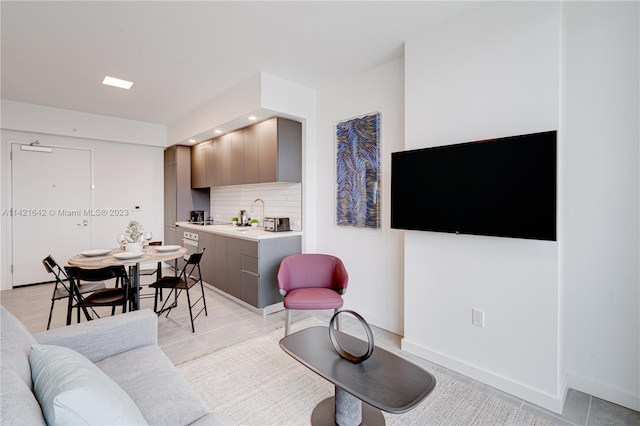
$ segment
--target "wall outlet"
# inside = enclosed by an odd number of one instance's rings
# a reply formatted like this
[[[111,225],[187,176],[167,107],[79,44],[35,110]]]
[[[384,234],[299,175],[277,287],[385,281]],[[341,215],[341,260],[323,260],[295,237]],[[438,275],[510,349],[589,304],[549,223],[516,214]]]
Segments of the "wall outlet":
[[[472,309],[472,325],[480,327],[484,327],[484,311],[476,309]]]

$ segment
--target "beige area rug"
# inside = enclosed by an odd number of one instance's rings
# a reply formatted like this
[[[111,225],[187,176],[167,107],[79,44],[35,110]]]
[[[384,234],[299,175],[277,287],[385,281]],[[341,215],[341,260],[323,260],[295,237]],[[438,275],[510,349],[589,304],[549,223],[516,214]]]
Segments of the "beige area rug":
[[[267,335],[252,339],[220,350],[204,357],[182,364],[177,367],[200,395],[211,411],[216,412],[227,425],[309,425],[312,411],[317,404],[334,393],[334,386],[308,369],[285,353],[278,345],[284,331],[280,329]],[[412,425],[546,425],[550,423],[510,403],[468,384],[431,370],[437,380],[437,386],[429,396],[411,411],[398,415],[384,413],[387,424]],[[293,331],[310,326],[322,324],[313,317],[292,325]]]

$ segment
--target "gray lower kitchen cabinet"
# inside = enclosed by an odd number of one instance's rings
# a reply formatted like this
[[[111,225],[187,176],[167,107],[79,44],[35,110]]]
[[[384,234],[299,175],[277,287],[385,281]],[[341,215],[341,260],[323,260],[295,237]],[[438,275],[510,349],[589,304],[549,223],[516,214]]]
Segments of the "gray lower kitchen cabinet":
[[[169,225],[164,227],[164,240],[163,244],[166,245],[182,245],[182,241],[177,241],[176,238],[176,227],[174,226]]]
[[[284,257],[301,252],[301,236],[295,236],[286,238],[266,239],[257,242],[241,240],[240,247],[240,266],[239,270],[240,292],[240,299],[253,306],[260,308],[283,301],[277,285],[277,274],[281,262]]]
[[[227,272],[226,281],[227,293],[237,298],[242,300],[241,284],[240,279],[240,264],[241,266],[240,254],[241,240],[236,238],[227,237]]]
[[[202,252],[203,250],[203,255],[200,264],[202,277],[204,281],[208,283],[212,282],[215,260],[215,239],[213,234],[206,232],[198,232],[199,237],[198,250]]]
[[[183,246],[184,233],[184,229],[181,228],[176,226],[174,229],[175,229],[174,236],[175,244],[178,245]],[[181,257],[177,259],[177,263],[172,263],[171,266],[177,265],[178,270],[182,270],[184,268],[186,261],[185,263],[184,257]]]
[[[222,291],[257,308],[262,308],[282,301],[282,297],[279,293],[276,278],[280,263],[284,257],[301,252],[301,236],[296,236],[252,241],[204,232],[199,232],[199,248],[206,247],[201,265],[204,281]]]
[[[207,281],[208,283],[229,294],[227,283],[227,237],[218,235],[213,235],[215,242],[214,265],[214,269],[211,275],[212,277],[212,281]]]

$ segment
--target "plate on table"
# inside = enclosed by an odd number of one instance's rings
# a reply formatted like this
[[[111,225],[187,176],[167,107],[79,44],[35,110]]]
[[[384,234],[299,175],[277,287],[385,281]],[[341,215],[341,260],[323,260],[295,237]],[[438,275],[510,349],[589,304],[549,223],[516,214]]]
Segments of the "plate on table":
[[[116,253],[112,256],[120,260],[126,260],[135,259],[143,256],[145,254],[141,251],[137,252],[124,252]]]
[[[162,245],[164,246],[159,246],[155,247],[158,252],[171,252],[176,251],[182,247],[178,245]]]
[[[90,250],[87,250],[80,253],[82,256],[91,257],[103,256],[111,252],[111,249],[94,249]]]

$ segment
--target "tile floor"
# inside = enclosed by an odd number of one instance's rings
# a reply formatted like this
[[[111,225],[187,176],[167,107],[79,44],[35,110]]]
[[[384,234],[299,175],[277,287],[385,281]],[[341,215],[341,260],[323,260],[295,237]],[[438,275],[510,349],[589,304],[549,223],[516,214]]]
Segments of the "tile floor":
[[[264,317],[260,314],[226,298],[208,287],[205,291],[209,315],[196,320],[196,333],[191,333],[186,299],[167,317],[159,317],[158,343],[170,359],[177,364],[202,356],[227,346],[267,333],[283,326],[284,312],[278,312]],[[401,336],[372,326],[376,344],[388,350],[396,352],[431,370],[437,370],[478,387],[558,425],[640,425],[640,413],[619,406],[589,395],[573,390],[569,391],[562,416],[533,405],[516,397],[487,386],[472,379],[404,352],[400,348]],[[39,284],[0,292],[0,303],[22,321],[32,333],[46,329],[48,315],[53,284]],[[64,327],[66,317],[64,303],[56,302],[51,328]],[[331,311],[315,312],[294,312],[293,322],[313,314],[322,321],[329,322]],[[345,315],[343,329],[357,335],[363,332],[357,321]],[[153,299],[142,299],[142,308],[153,308]]]

